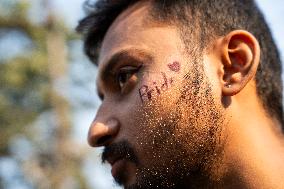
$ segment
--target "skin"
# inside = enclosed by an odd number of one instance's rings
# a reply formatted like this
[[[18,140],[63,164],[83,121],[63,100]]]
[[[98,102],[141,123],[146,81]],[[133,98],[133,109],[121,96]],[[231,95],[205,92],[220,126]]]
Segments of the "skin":
[[[90,127],[88,139],[90,145],[94,147],[103,146],[107,147],[126,140],[131,146],[137,158],[137,163],[125,159],[112,165],[112,173],[114,177],[122,177],[121,184],[126,188],[151,188],[150,184],[165,188],[284,188],[284,153],[283,136],[280,130],[279,122],[267,114],[257,95],[254,78],[259,63],[260,49],[258,42],[250,32],[240,30],[232,31],[225,36],[217,37],[200,56],[188,54],[185,46],[179,34],[177,27],[159,23],[150,23],[145,21],[151,6],[149,2],[137,3],[125,11],[116,19],[109,29],[103,41],[100,52],[98,66],[99,70],[98,83],[99,92],[103,99],[102,103],[94,120]],[[145,94],[142,101],[139,91],[144,86],[152,89],[151,98]],[[122,71],[137,70],[126,75],[118,82],[117,74]],[[124,55],[115,60],[110,70],[109,62],[119,53]],[[167,77],[167,88],[161,89]]]

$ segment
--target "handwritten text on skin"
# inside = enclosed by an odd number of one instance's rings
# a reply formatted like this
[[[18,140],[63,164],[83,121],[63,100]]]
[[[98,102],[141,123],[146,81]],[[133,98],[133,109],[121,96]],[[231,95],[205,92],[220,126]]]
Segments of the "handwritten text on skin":
[[[162,81],[161,84],[159,84],[155,81],[151,83],[153,84],[148,85],[144,85],[139,88],[139,95],[142,102],[143,103],[147,102],[152,100],[153,96],[158,96],[167,90],[172,86],[173,82],[173,78],[168,78],[165,72],[161,72]],[[170,70],[170,71],[178,73],[180,70],[180,63],[176,61],[172,63],[167,65]]]

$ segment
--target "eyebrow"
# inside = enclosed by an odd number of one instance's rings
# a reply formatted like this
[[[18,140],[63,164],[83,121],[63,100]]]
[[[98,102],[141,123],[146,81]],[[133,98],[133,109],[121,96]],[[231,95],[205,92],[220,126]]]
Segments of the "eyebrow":
[[[108,61],[105,62],[107,63],[102,63],[100,64],[104,65],[98,75],[97,84],[99,80],[103,85],[102,84],[103,87],[106,82],[107,78],[111,75],[113,75],[113,72],[118,65],[123,62],[127,65],[133,65],[134,63],[139,64],[151,64],[154,60],[154,58],[152,54],[146,50],[134,48],[129,48],[131,49],[125,49],[118,52],[111,56]],[[98,95],[102,100],[103,98],[103,94],[100,89],[101,85],[97,85],[97,91]],[[99,66],[98,62],[96,65]]]

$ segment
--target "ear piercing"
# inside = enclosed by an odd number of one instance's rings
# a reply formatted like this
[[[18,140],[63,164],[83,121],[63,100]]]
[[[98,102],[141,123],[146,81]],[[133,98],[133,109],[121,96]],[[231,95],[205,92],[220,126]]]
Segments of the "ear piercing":
[[[225,87],[230,88],[233,86],[230,84],[226,84]]]

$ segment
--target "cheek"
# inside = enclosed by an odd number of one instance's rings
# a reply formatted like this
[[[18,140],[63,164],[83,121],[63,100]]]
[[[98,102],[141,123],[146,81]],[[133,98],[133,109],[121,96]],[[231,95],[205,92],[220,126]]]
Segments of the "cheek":
[[[137,128],[136,133],[140,132],[139,135],[148,135],[153,134],[153,130],[163,126],[165,120],[173,121],[173,108],[176,108],[176,104],[181,94],[180,93],[182,85],[182,76],[181,65],[177,62],[173,62],[173,63],[166,65],[165,69],[158,73],[146,73],[143,77],[138,86],[134,92],[136,97],[136,102],[139,106],[138,110],[134,110],[130,113],[136,115],[133,115],[135,126]],[[156,135],[161,135],[159,131]],[[143,141],[142,139],[139,141]],[[155,137],[154,135],[151,136]]]
[[[172,77],[168,77],[166,73],[164,72],[159,73],[161,74],[156,74],[155,77],[148,77],[146,81],[143,81],[142,85],[139,87],[138,92],[142,104],[144,104],[149,103],[154,100],[157,100],[160,96],[171,88],[173,84],[173,79]]]
[[[176,123],[179,119],[176,114],[173,113],[174,106],[174,102],[173,98],[170,94],[171,90],[170,90],[160,95],[160,97],[156,99],[154,98],[149,102],[141,107],[139,113],[139,117],[136,121],[135,130],[136,135],[135,139],[138,153],[140,158],[141,158],[142,164],[150,166],[156,164],[161,157],[166,159],[170,159],[174,154],[170,153],[170,152],[175,150],[172,147],[175,142],[175,129]],[[170,103],[169,98],[170,97],[172,98]]]
[[[142,159],[152,159],[166,149],[164,148],[170,149],[174,141],[175,128],[175,124],[179,119],[174,109],[176,108],[176,104],[179,98],[182,84],[182,76],[180,64],[176,62],[174,62],[166,66],[165,72],[154,73],[150,74],[145,74],[143,78],[134,90],[130,98],[135,99],[133,102],[128,101],[127,116],[129,120],[125,131],[132,141],[131,141],[137,148],[138,153]],[[165,156],[170,153],[167,153],[162,156]]]
[[[172,97],[174,94],[172,89],[179,83],[181,76],[181,66],[179,62],[175,61],[174,62],[167,64],[165,68],[161,69],[164,70],[159,72],[154,73],[146,72],[143,77],[139,86],[138,91],[137,93],[139,97],[141,102],[143,105],[155,102],[155,101],[159,101],[162,97]]]

